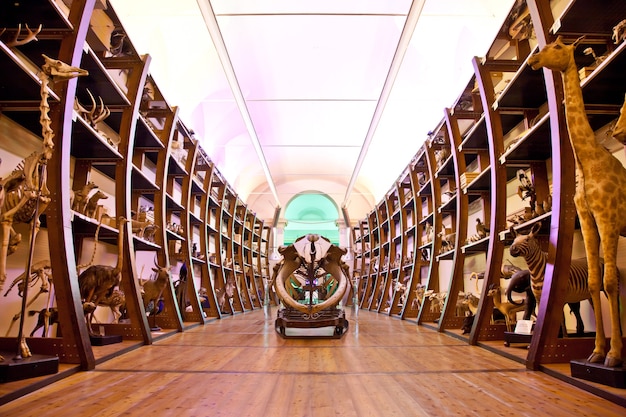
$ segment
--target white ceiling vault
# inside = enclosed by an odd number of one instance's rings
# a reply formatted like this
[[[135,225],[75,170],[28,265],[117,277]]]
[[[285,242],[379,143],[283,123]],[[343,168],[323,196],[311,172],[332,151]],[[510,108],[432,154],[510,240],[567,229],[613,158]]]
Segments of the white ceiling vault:
[[[381,200],[418,150],[429,132],[442,120],[444,108],[451,105],[469,81],[473,73],[471,58],[485,55],[515,0],[162,0],[110,0],[138,52],[151,54],[150,71],[169,103],[180,108],[181,120],[196,133],[196,137],[236,192],[261,218],[271,219],[277,206],[284,208],[293,197],[302,192],[323,192],[333,199],[340,211],[344,206],[352,221],[361,219]]]

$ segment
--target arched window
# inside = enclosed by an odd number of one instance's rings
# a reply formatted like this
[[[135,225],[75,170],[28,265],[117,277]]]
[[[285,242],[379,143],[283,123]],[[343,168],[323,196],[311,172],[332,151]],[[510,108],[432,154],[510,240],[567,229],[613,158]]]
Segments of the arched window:
[[[288,245],[292,243],[299,237],[310,233],[322,235],[328,239],[334,244],[339,245],[339,230],[337,224],[339,217],[339,212],[333,200],[323,193],[317,192],[305,192],[297,195],[287,204],[284,217],[287,221],[287,225],[284,230],[284,245]]]

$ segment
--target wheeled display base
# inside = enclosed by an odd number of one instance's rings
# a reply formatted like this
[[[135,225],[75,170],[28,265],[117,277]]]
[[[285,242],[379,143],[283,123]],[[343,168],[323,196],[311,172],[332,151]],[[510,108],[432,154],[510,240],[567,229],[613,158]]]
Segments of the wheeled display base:
[[[321,311],[313,316],[309,316],[293,308],[288,307],[283,309],[278,310],[277,318],[275,321],[275,330],[284,338],[300,338],[304,337],[327,338],[341,338],[345,333],[349,325],[348,321],[345,317],[345,311],[342,309],[333,308]],[[289,329],[320,329],[326,327],[330,328],[334,327],[332,334],[325,335],[317,334],[313,332],[306,334],[289,335]]]
[[[0,353],[4,358],[0,363],[0,383],[14,381],[41,376],[46,375],[58,373],[59,360],[57,356],[53,356],[36,354],[26,358],[15,359],[15,352],[10,353],[3,351]]]
[[[616,368],[607,367],[601,364],[590,363],[583,359],[584,360],[574,360],[570,361],[571,376],[589,381],[598,383],[617,388],[626,388],[626,368],[622,367]]]

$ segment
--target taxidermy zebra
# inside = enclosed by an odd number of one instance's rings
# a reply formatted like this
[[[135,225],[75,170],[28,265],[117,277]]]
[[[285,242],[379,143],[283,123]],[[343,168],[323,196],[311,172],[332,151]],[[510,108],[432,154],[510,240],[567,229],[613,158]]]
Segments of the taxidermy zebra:
[[[542,293],[548,254],[542,250],[537,239],[535,238],[541,227],[541,223],[537,222],[532,228],[528,235],[518,234],[512,226],[510,231],[514,238],[510,251],[511,256],[516,257],[523,256],[530,271],[531,279],[531,288],[538,306]],[[585,300],[592,301],[587,282],[588,272],[587,260],[583,258],[571,261],[565,301],[574,311],[576,311],[572,304]],[[582,321],[577,314],[577,333],[582,331]]]

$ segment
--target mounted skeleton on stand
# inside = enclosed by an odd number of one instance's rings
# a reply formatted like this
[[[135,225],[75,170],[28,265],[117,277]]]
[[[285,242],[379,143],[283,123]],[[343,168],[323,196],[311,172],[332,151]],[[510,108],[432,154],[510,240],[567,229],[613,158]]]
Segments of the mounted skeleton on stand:
[[[331,244],[329,240],[320,235],[306,235],[287,247],[282,247],[278,250],[284,259],[276,266],[270,285],[274,285],[277,294],[286,307],[290,307],[308,317],[314,317],[322,310],[334,307],[340,302],[347,288],[348,282],[351,278],[349,272],[341,258],[347,251]],[[306,272],[305,276],[307,280],[304,290],[309,292],[309,303],[303,304],[299,303],[290,296],[285,288],[285,284],[290,276],[295,273],[301,273],[302,271]],[[317,304],[312,303],[313,293],[319,291],[320,286],[315,284],[316,280],[329,273],[336,282],[331,293],[328,293],[326,298]],[[317,269],[325,271],[323,275]]]
[[[50,260],[45,260],[32,264],[29,275],[25,272],[15,278],[7,290],[4,295],[6,297],[13,288],[17,285],[18,289],[18,295],[24,298],[25,286],[33,287],[40,282],[40,287],[38,293],[26,303],[26,308],[30,307],[38,298],[41,294],[47,294],[46,308],[43,315],[47,315],[50,308],[52,293],[52,272]],[[8,329],[5,336],[9,336],[14,324],[19,320],[23,313],[21,308],[13,317]]]
[[[6,190],[3,189],[0,210],[0,290],[6,279],[6,266],[7,256],[12,253],[21,240],[21,235],[14,230],[14,224],[19,223],[30,224],[31,231],[30,240],[30,248],[27,262],[26,271],[31,271],[35,239],[40,227],[39,217],[45,210],[50,202],[50,192],[47,186],[47,174],[46,169],[48,161],[52,158],[54,148],[53,133],[51,126],[51,120],[48,115],[50,108],[48,102],[49,94],[48,90],[50,82],[65,81],[75,77],[87,75],[87,71],[66,64],[43,55],[45,62],[39,75],[41,82],[40,122],[42,126],[42,150],[31,154],[21,162],[3,183],[9,182],[13,186]],[[23,319],[26,303],[28,285],[25,285],[23,299],[19,335],[19,356],[23,358],[32,356],[30,350],[26,344],[23,332]]]

